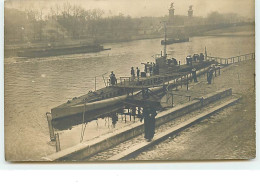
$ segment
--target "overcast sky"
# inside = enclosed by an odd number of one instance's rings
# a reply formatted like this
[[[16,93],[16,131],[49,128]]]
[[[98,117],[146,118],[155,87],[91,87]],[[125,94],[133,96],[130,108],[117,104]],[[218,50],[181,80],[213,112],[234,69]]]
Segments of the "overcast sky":
[[[254,0],[69,0],[6,0],[6,5],[10,6],[11,5],[17,8],[24,8],[28,7],[32,8],[43,7],[46,11],[51,6],[55,4],[63,4],[64,2],[68,2],[72,4],[77,4],[87,9],[99,8],[104,10],[107,15],[117,15],[120,13],[134,17],[153,16],[163,16],[168,14],[168,9],[171,3],[174,2],[175,10],[176,14],[181,15],[187,15],[187,12],[189,5],[193,5],[194,13],[195,16],[205,16],[209,13],[213,11],[217,11],[221,13],[237,13],[243,16],[254,18]]]

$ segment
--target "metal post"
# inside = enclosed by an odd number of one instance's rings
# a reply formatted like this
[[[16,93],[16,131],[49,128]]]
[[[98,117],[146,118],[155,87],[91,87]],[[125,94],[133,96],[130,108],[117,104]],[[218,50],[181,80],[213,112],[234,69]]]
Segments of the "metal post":
[[[165,78],[163,76],[163,85],[165,85]]]
[[[187,92],[188,90],[188,83],[189,85],[188,74],[187,76]]]
[[[59,152],[61,150],[60,145],[59,134],[57,133],[55,134],[56,146],[56,152]]]
[[[102,75],[105,86],[106,88],[107,85],[105,80],[104,75]]]
[[[172,97],[172,108],[174,103],[173,98],[173,93],[171,93]]]
[[[96,75],[95,77],[95,92],[96,90]]]
[[[47,112],[46,115],[48,123],[49,131],[50,135],[50,139],[51,141],[55,141],[54,128],[53,130],[52,120],[51,113]]]

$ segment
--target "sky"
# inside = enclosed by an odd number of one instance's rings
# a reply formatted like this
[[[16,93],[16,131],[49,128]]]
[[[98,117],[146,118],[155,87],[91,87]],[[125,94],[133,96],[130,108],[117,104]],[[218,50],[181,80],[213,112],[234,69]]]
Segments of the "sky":
[[[66,2],[79,5],[87,9],[92,9],[97,8],[101,9],[105,11],[105,15],[117,15],[122,12],[125,15],[129,15],[132,17],[138,17],[153,16],[158,17],[168,15],[168,10],[170,6],[171,2],[174,2],[175,12],[176,15],[187,15],[189,5],[193,5],[194,16],[205,16],[211,12],[216,11],[220,13],[237,13],[245,17],[254,18],[254,0],[5,0],[7,6],[10,6],[22,9],[27,8],[37,8],[41,7],[45,10],[47,10],[52,6],[56,4],[63,4]]]

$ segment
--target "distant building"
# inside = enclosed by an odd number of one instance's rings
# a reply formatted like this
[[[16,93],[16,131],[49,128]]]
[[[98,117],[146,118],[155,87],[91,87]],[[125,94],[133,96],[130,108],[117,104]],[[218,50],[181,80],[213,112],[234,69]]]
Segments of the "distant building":
[[[189,8],[188,13],[188,17],[191,18],[193,17],[193,12],[192,5],[190,5]]]
[[[174,11],[175,11],[174,7],[174,3],[171,3],[171,7],[169,9],[169,21],[168,21],[170,25],[174,24]]]

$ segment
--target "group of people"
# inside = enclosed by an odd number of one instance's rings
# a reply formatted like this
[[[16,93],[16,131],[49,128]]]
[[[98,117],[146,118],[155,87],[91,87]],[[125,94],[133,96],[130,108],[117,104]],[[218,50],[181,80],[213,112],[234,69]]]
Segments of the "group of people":
[[[187,65],[192,65],[193,60],[195,62],[199,61],[200,62],[204,61],[205,58],[203,53],[199,53],[201,54],[194,54],[193,56],[189,55],[186,57],[186,61]]]
[[[159,65],[154,63],[154,62],[149,63],[148,61],[145,65],[144,63],[145,67],[144,71],[147,75],[149,72],[150,76],[154,75],[158,75],[159,73]]]
[[[158,75],[159,73],[159,65],[156,64],[151,62],[152,63],[146,62],[148,63],[141,63],[145,65],[144,72],[145,76],[142,76],[139,68],[137,66],[135,71],[134,67],[131,67],[131,76],[132,80],[135,79],[136,76],[138,80],[141,77],[146,77],[148,73],[150,76],[154,75]]]
[[[216,67],[214,66],[210,66],[207,72],[207,80],[208,84],[211,84],[215,70],[216,70]],[[193,80],[195,81],[193,82],[198,82],[197,77],[196,71],[197,72],[196,68],[193,68],[191,71]]]
[[[139,80],[140,74],[140,70],[137,66],[136,69],[136,74],[134,68],[135,67],[131,67],[131,77],[133,81],[135,78],[135,73],[136,75],[136,76]]]
[[[167,63],[171,65],[172,64],[176,66],[176,65],[180,65],[180,60],[178,64],[178,61],[174,58],[170,59],[167,59]]]

